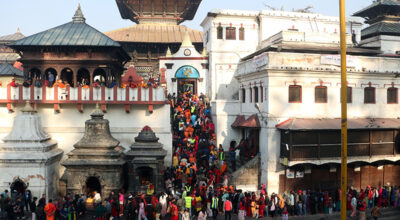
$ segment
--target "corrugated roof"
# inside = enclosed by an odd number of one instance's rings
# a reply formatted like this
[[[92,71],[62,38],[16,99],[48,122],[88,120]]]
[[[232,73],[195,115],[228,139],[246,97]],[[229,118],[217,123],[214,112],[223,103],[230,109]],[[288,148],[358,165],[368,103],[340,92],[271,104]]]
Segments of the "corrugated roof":
[[[203,32],[196,30],[192,29],[182,25],[152,24],[140,24],[132,26],[111,31],[104,33],[109,37],[115,41],[120,42],[131,42],[154,43],[180,43],[182,42],[186,32],[190,32],[189,33],[192,43],[203,43]]]
[[[120,47],[120,44],[114,41],[99,31],[89,25],[85,23],[78,23],[70,22],[51,29],[35,34],[9,44],[9,46],[13,47],[26,46],[99,46]]]
[[[8,35],[2,36],[0,36],[0,42],[12,42],[18,40],[19,40],[25,37],[20,31],[19,27],[18,30],[16,33]]]
[[[89,25],[85,23],[85,19],[81,10],[79,5],[73,17],[73,21],[50,29],[27,37],[14,42],[8,45],[12,47],[31,46],[95,46],[100,47],[104,46],[111,47],[120,47],[120,44],[114,41],[99,31]]]
[[[20,58],[20,56],[16,53],[0,53],[0,61],[9,62],[13,62]]]
[[[377,8],[381,7],[389,10],[390,11],[394,10],[397,11],[400,9],[400,1],[398,0],[379,0],[372,3],[372,4],[354,13],[353,16],[366,17],[371,13],[375,14],[377,9]],[[393,7],[396,6],[398,7]]]
[[[337,118],[333,119],[304,119],[294,118],[277,125],[276,128],[284,130],[341,130],[341,119]],[[358,119],[348,119],[348,129],[400,129],[400,119],[386,118],[362,118]]]
[[[234,128],[238,128],[242,122],[243,123],[245,120],[245,116],[241,115],[238,115],[235,120],[232,124],[231,127]]]
[[[371,25],[361,31],[362,38],[366,38],[366,37],[375,35],[380,34],[399,35],[400,35],[400,23],[388,22],[379,22]]]
[[[9,64],[0,64],[0,76],[21,76],[23,77],[24,75],[22,71],[16,68]]]

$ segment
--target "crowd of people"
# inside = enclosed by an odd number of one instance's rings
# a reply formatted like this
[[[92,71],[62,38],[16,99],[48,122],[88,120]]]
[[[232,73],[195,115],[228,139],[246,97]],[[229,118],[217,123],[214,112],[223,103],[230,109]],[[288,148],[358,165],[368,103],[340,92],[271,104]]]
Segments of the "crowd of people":
[[[172,166],[167,168],[163,171],[165,190],[161,193],[155,192],[150,183],[148,192],[114,192],[102,199],[99,192],[93,191],[88,195],[74,195],[68,194],[64,198],[46,201],[45,194],[39,199],[32,196],[29,190],[10,194],[6,189],[1,195],[0,208],[1,218],[10,220],[27,218],[26,210],[32,212],[32,219],[42,220],[47,219],[77,220],[82,219],[87,215],[91,215],[100,220],[110,219],[117,220],[121,218],[132,220],[150,220],[157,219],[187,220],[196,219],[203,220],[210,218],[216,219],[220,215],[230,220],[234,214],[240,220],[246,217],[260,218],[270,216],[286,219],[290,216],[315,214],[322,213],[329,214],[340,211],[342,200],[340,190],[325,191],[300,190],[282,194],[268,193],[264,184],[255,192],[245,192],[230,185],[228,175],[236,169],[236,151],[239,150],[239,157],[242,162],[250,159],[255,156],[252,152],[252,143],[247,139],[242,140],[237,147],[235,141],[231,141],[227,155],[222,145],[216,146],[215,126],[211,118],[208,97],[202,94],[198,97],[189,90],[175,96],[175,94],[169,96],[171,103],[171,124],[173,132],[173,159]],[[360,216],[365,218],[365,213],[368,208],[372,208],[372,215],[378,217],[380,213],[379,207],[400,206],[400,192],[398,187],[386,186],[377,188],[368,186],[365,190],[357,191],[350,188],[347,193],[347,209],[351,212],[350,217]]]
[[[7,189],[0,194],[0,219],[14,220],[18,219],[49,220],[75,220],[84,219],[88,216],[101,220],[110,219],[117,220],[121,218],[131,220],[159,220],[163,219],[184,220],[196,219],[203,220],[207,218],[217,219],[220,214],[229,220],[234,214],[239,220],[248,217],[256,218],[269,217],[281,217],[286,220],[289,216],[295,216],[321,214],[330,214],[340,211],[341,203],[340,190],[319,192],[307,190],[280,194],[268,194],[264,185],[256,192],[243,192],[239,189],[207,186],[194,184],[194,188],[186,187],[182,189],[175,185],[161,194],[137,193],[112,192],[103,200],[99,192],[94,191],[86,195],[74,195],[68,194],[63,198],[54,200],[50,199],[46,202],[46,195],[42,195],[40,199],[33,197],[29,189],[21,193],[14,192],[10,194]],[[366,219],[366,210],[369,209],[373,217],[380,217],[380,207],[400,207],[400,188],[387,186],[376,188],[368,186],[366,189],[358,191],[349,189],[347,193],[347,209],[351,218]]]

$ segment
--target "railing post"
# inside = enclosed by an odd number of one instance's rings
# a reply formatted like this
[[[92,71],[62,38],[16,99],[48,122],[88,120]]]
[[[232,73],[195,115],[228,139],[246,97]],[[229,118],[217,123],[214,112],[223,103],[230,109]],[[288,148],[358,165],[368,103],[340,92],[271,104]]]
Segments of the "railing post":
[[[318,131],[317,135],[318,139],[318,160],[322,159],[321,158],[320,153],[321,155],[320,142],[320,134]]]
[[[136,100],[141,101],[141,91],[142,87],[140,85],[138,88],[138,92],[137,93],[138,99]]]
[[[114,86],[113,89],[113,94],[114,92],[113,97],[113,101],[118,101],[116,102],[120,101],[118,99],[118,86]]]
[[[154,89],[152,85],[150,88],[149,86],[149,100],[150,102],[153,101],[153,89]]]
[[[45,101],[47,98],[46,91],[47,87],[45,86],[43,86],[42,89],[42,101]]]

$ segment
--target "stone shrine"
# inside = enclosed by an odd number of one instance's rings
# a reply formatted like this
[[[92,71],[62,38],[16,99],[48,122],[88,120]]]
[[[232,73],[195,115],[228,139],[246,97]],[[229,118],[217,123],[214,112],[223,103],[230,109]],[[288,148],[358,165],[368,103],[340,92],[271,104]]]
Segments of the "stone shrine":
[[[4,143],[0,144],[0,189],[6,189],[11,188],[11,195],[13,199],[19,193],[23,193],[28,187],[31,191],[33,196],[39,197],[43,194],[47,194],[47,198],[56,198],[58,194],[59,164],[63,151],[57,147],[57,142],[51,139],[51,137],[43,130],[40,118],[35,109],[27,102],[25,106],[21,111],[22,113],[15,117],[11,133],[3,139]]]
[[[124,181],[123,172],[123,168],[125,163],[123,151],[123,148],[119,146],[120,142],[111,136],[108,120],[104,119],[104,114],[98,107],[91,113],[91,118],[85,122],[85,133],[81,140],[77,142],[74,146],[75,149],[68,153],[68,159],[61,164],[66,167],[67,178],[66,191],[72,193],[87,194],[95,191],[100,192],[103,196],[108,194],[112,191],[117,191],[123,188]]]
[[[135,139],[135,143],[132,144],[129,151],[126,154],[128,164],[129,168],[129,192],[146,192],[146,191],[151,183],[154,187],[154,192],[161,192],[163,188],[161,170],[162,172],[165,157],[167,153],[167,151],[163,149],[163,145],[158,142],[159,138],[157,138],[154,132],[149,126],[145,126],[139,134]]]

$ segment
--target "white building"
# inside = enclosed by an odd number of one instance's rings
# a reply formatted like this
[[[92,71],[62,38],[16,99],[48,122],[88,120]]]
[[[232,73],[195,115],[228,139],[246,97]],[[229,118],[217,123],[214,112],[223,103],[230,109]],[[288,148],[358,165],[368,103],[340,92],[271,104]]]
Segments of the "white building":
[[[217,143],[227,147],[232,138],[238,138],[240,134],[234,131],[230,131],[229,127],[234,121],[239,109],[233,107],[239,98],[239,85],[237,81],[234,77],[241,59],[259,49],[263,48],[266,44],[265,40],[283,30],[287,30],[291,29],[309,33],[319,33],[334,34],[339,32],[339,20],[337,17],[325,16],[320,14],[279,11],[252,11],[230,10],[214,10],[208,13],[202,24],[204,35],[204,44],[209,56],[209,64],[208,93],[212,100],[212,114],[214,118],[217,117],[216,123]],[[360,19],[350,18],[347,24],[347,32],[354,33],[354,39],[359,43],[361,34],[360,35],[362,25]]]
[[[266,183],[268,192],[281,192],[298,188],[331,189],[337,187],[339,174],[338,167],[340,152],[340,124],[337,120],[340,116],[340,92],[339,19],[317,14],[275,11],[250,12],[246,11],[220,10],[211,12],[203,22],[205,43],[210,59],[210,94],[212,94],[212,113],[216,123],[217,142],[228,148],[231,139],[256,138],[256,147],[261,155],[260,183]],[[387,183],[400,183],[399,166],[394,164],[400,159],[396,154],[399,150],[396,139],[400,124],[398,111],[398,74],[400,62],[397,58],[378,56],[382,52],[376,48],[361,48],[355,46],[360,42],[362,25],[359,20],[351,18],[347,23],[348,64],[349,106],[349,136],[353,136],[360,132],[360,136],[368,135],[370,141],[358,140],[359,145],[349,138],[349,161],[352,174],[348,184],[364,188],[368,184],[379,186]],[[332,136],[324,136],[326,131]]]
[[[165,77],[167,82],[167,86],[169,93],[176,93],[179,91],[187,91],[188,88],[195,94],[206,94],[206,88],[210,87],[207,85],[209,76],[208,71],[208,59],[207,54],[200,54],[195,48],[192,43],[188,32],[187,31],[184,38],[180,49],[176,53],[172,54],[170,50],[168,51],[166,57],[159,57],[159,64],[162,74],[165,70]]]

